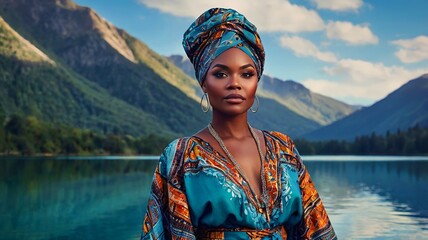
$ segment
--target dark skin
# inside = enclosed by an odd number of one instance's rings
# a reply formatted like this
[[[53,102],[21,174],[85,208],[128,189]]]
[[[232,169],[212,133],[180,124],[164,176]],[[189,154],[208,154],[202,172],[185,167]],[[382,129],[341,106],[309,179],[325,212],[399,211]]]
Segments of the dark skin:
[[[253,61],[247,54],[236,48],[231,48],[217,57],[211,65],[206,77],[202,85],[203,91],[208,94],[212,109],[212,119],[211,124],[223,141],[229,151],[236,161],[247,178],[252,189],[257,196],[262,195],[262,184],[260,176],[261,165],[260,158],[256,143],[248,127],[248,119],[247,114],[254,101],[258,83],[257,72]],[[194,135],[207,142],[218,152],[227,158],[227,154],[223,150],[216,140],[210,133],[206,127]],[[259,139],[263,157],[266,155],[266,148],[264,136],[261,130],[254,129]]]

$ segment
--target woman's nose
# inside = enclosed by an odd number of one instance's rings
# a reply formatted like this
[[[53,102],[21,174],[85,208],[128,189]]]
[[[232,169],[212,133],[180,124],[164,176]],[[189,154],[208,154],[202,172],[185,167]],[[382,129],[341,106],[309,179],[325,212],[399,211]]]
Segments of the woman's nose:
[[[228,87],[231,88],[236,88],[240,89],[241,88],[240,83],[239,76],[235,74],[231,74],[229,79],[229,83]]]

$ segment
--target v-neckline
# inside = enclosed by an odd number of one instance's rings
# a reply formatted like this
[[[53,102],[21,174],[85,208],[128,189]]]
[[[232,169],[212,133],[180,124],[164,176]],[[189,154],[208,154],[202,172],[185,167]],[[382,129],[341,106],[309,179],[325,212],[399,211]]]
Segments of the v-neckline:
[[[209,150],[210,148],[212,154],[216,155],[229,162],[231,162],[231,160],[226,156],[222,153],[214,148],[210,143],[202,138],[195,135],[193,135],[189,138],[194,138],[198,139],[200,143],[205,143],[205,146],[209,147]],[[268,156],[269,150],[268,152],[269,145],[268,147],[267,141],[268,141],[264,130],[261,130],[263,134],[264,144],[265,148],[265,152],[263,155],[262,163],[263,162],[265,162]],[[270,152],[272,152],[272,149],[270,149],[269,148]]]
[[[208,149],[204,149],[213,155],[214,156],[221,159],[223,161],[231,163],[241,179],[246,182],[245,187],[242,183],[239,183],[242,188],[247,188],[249,192],[252,196],[252,200],[257,208],[260,208],[259,204],[263,202],[259,195],[257,196],[249,182],[245,180],[245,179],[230,159],[220,152],[215,149],[209,142],[205,140],[200,137],[194,135],[190,137],[193,138],[198,139],[194,142],[196,142]],[[268,179],[269,177],[267,173],[267,168],[269,164],[265,164],[268,158],[268,156],[270,152],[271,154],[273,149],[270,149],[272,144],[268,144],[267,134],[266,131],[262,130],[264,142],[265,149],[265,153],[263,154],[263,158],[261,163],[264,164],[264,171],[265,179],[262,180],[266,182],[266,185],[268,185]],[[268,194],[271,199],[272,195],[273,194],[271,194],[268,189]],[[273,206],[268,206],[269,209]]]

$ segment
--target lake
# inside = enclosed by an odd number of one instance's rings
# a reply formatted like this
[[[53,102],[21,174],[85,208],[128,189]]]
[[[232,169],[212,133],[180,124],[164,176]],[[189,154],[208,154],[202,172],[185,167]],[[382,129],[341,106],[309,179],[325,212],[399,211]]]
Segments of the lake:
[[[142,218],[146,205],[152,177],[156,162],[149,157],[131,157],[23,158],[0,158],[0,239],[131,239],[139,239]],[[323,201],[339,239],[423,239],[428,235],[428,157],[408,157],[308,156],[303,158]]]

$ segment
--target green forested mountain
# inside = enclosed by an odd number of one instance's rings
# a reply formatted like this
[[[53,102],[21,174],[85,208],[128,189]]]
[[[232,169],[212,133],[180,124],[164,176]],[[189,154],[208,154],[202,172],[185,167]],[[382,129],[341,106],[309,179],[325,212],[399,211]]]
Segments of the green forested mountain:
[[[369,107],[360,110],[332,124],[309,133],[305,137],[312,140],[323,140],[336,139],[353,140],[356,136],[369,135],[373,133],[380,134],[384,134],[388,131],[395,131],[398,129],[404,130],[416,126],[424,127],[428,126],[428,74],[424,74],[418,78],[411,80],[395,91],[389,94],[388,96]]]
[[[155,129],[162,129],[162,134],[172,134],[172,130],[162,123],[157,122],[156,117],[128,104],[121,100],[113,97],[104,89],[70,70],[59,61],[54,61],[36,47],[13,30],[4,20],[0,17],[0,107],[5,115],[17,114],[26,115],[32,115],[47,122],[67,124],[82,128],[98,129],[103,132],[111,132],[116,131],[120,132],[145,134],[151,132]],[[140,124],[142,122],[147,124]]]
[[[0,104],[4,105],[5,112],[9,115],[17,111],[26,114],[32,114],[44,120],[66,122],[78,127],[88,127],[102,130],[103,127],[92,121],[105,122],[122,131],[136,135],[151,131],[170,132],[181,134],[189,134],[199,129],[206,124],[208,116],[201,113],[195,92],[194,81],[164,58],[155,53],[142,43],[106,21],[89,8],[81,7],[68,0],[16,0],[0,0],[0,14],[11,27],[15,30],[42,55],[47,59],[43,63],[31,64],[27,61],[14,62],[15,54],[21,54],[13,50],[13,41],[2,40],[4,51],[2,55],[2,81],[8,94],[3,94]],[[119,112],[130,111],[126,113],[120,113],[116,122],[98,113]],[[94,113],[92,107],[86,106],[94,102],[99,102],[101,109]],[[53,94],[46,90],[54,88],[60,91]],[[76,104],[69,100],[68,96],[74,97]],[[19,65],[25,65],[25,71],[20,70]],[[98,100],[92,100],[98,95],[104,95]],[[118,125],[131,125],[128,129]],[[42,98],[50,94],[53,98]],[[10,103],[26,101],[25,103]],[[67,85],[61,81],[68,81]]]

